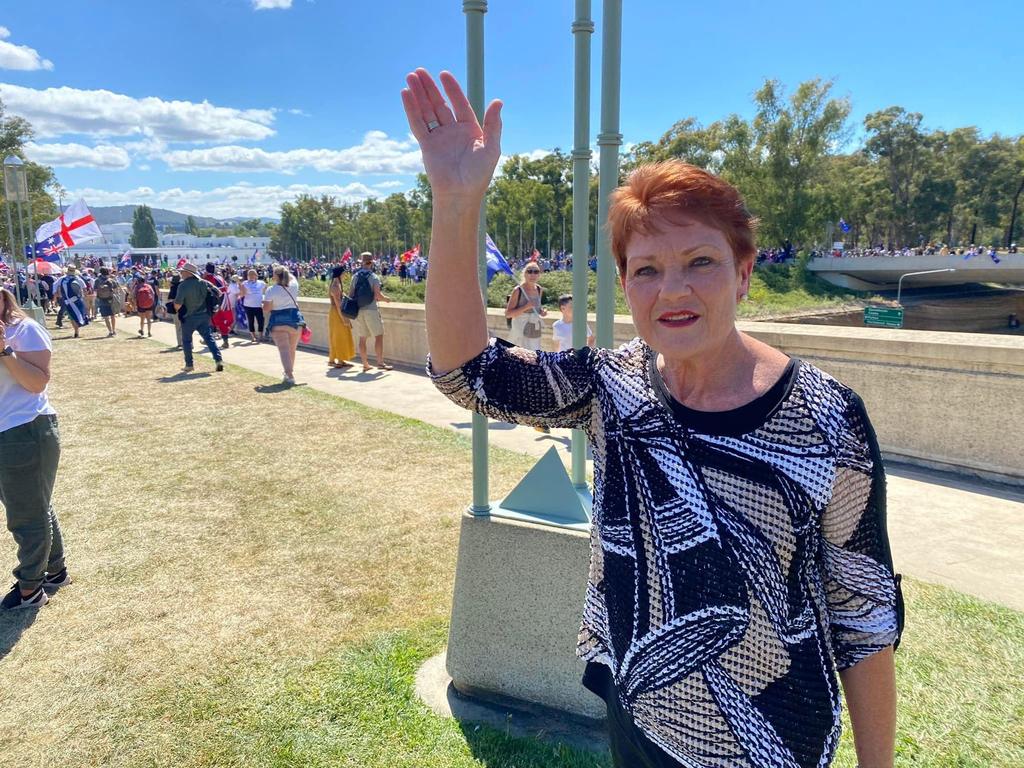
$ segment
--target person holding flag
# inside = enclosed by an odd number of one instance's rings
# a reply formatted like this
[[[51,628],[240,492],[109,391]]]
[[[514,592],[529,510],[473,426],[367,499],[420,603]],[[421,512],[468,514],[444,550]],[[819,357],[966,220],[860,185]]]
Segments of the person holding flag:
[[[57,320],[57,327],[62,327],[62,316],[66,311],[74,329],[74,338],[79,338],[79,328],[88,324],[89,320],[84,302],[85,285],[77,274],[77,268],[73,265],[68,265],[65,276],[58,281],[57,297],[60,303],[60,309]]]

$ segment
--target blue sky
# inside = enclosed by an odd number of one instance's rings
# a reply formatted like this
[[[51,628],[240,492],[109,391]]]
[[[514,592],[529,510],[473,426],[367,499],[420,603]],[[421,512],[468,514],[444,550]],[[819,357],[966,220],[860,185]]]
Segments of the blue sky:
[[[418,154],[410,139],[398,95],[405,73],[414,67],[449,68],[461,78],[466,70],[462,0],[176,0],[172,3],[107,0],[49,3],[0,0],[0,96],[9,112],[30,118],[38,131],[29,156],[52,165],[65,188],[96,206],[140,202],[208,216],[275,215],[281,203],[303,191],[353,200],[409,189],[418,168]],[[625,0],[623,27],[622,128],[625,143],[656,138],[676,120],[692,115],[706,124],[734,112],[750,115],[752,94],[766,78],[777,78],[791,88],[809,77],[834,78],[836,94],[851,97],[855,124],[869,112],[895,104],[923,114],[928,127],[978,126],[985,133],[1023,134],[1024,4],[1008,1],[866,0],[856,3],[734,0],[727,5],[676,0]],[[486,18],[487,96],[505,100],[505,154],[572,147],[572,0],[491,0]],[[593,135],[599,131],[600,0],[595,0]]]

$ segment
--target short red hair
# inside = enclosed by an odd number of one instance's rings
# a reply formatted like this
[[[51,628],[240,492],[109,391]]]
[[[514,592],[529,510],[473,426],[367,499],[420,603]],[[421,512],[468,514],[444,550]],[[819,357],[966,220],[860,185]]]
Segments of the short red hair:
[[[696,166],[677,160],[669,160],[641,166],[632,172],[625,183],[612,193],[609,206],[608,225],[612,251],[621,274],[625,274],[626,248],[629,239],[634,233],[647,234],[658,232],[656,219],[661,218],[671,221],[684,217],[694,218],[721,231],[732,249],[737,265],[756,257],[755,234],[758,220],[749,213],[738,190],[726,181]]]

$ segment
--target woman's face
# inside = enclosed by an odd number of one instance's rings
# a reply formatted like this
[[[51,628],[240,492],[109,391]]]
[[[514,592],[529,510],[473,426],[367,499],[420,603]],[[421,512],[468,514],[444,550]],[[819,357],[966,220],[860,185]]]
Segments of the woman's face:
[[[702,355],[714,355],[734,330],[736,304],[747,291],[753,262],[748,262],[738,269],[731,248],[722,231],[692,219],[669,221],[662,218],[655,222],[658,233],[632,235],[626,244],[626,269],[620,279],[638,332],[651,348],[669,360],[683,361]]]
[[[524,282],[535,285],[539,279],[541,271],[539,267],[534,265],[530,265],[524,269]]]
[[[255,270],[251,270],[247,273],[247,277],[249,281],[256,281],[258,276]]]

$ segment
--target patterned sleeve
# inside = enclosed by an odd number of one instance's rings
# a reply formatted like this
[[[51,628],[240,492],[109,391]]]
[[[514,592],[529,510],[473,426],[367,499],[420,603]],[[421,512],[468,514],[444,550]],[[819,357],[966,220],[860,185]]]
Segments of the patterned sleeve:
[[[904,620],[900,575],[894,573],[886,526],[885,474],[876,436],[861,399],[855,393],[849,393],[844,421],[846,425],[837,444],[838,460],[832,496],[822,518],[822,559],[833,647],[837,667],[841,672],[888,646],[898,647]]]
[[[594,351],[589,348],[556,353],[528,350],[492,337],[486,348],[476,357],[450,372],[435,375],[428,360],[427,370],[435,385],[444,395],[457,404],[497,420],[535,426],[585,428],[589,424],[594,387]]]

